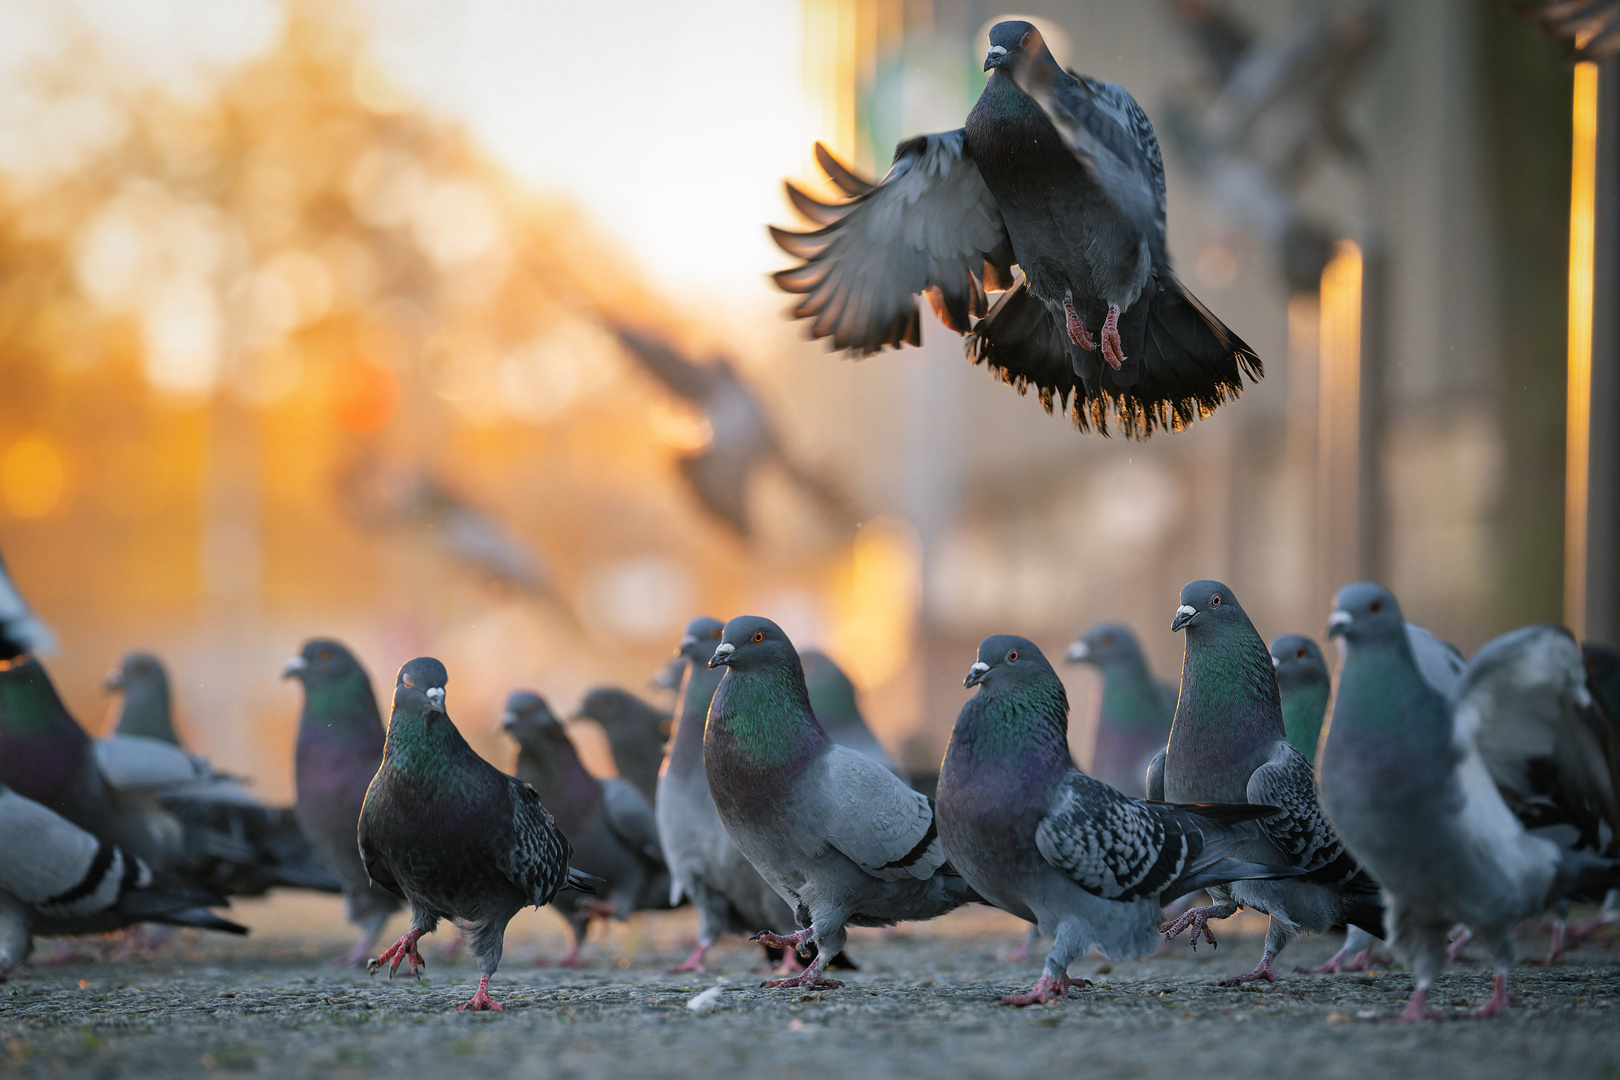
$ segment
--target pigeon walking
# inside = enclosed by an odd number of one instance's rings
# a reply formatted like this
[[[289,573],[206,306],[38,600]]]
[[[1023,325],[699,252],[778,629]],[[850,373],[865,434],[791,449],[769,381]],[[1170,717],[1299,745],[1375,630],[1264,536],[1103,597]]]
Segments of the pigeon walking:
[[[402,906],[397,896],[371,882],[355,842],[355,832],[368,785],[382,762],[385,734],[369,675],[346,647],[335,640],[318,638],[307,641],[297,655],[282,668],[282,677],[296,679],[304,689],[295,759],[296,809],[297,819],[327,868],[341,880],[349,921],[362,931],[348,954],[336,962],[348,967],[367,962],[387,920]]]
[[[1507,1008],[1507,974],[1515,955],[1514,924],[1572,897],[1597,898],[1620,881],[1620,861],[1599,855],[1620,818],[1615,796],[1612,734],[1593,706],[1578,648],[1567,632],[1548,626],[1527,627],[1489,643],[1477,653],[1448,701],[1421,675],[1395,598],[1379,585],[1357,584],[1340,589],[1328,632],[1346,642],[1346,656],[1321,757],[1322,802],[1335,827],[1384,887],[1393,950],[1416,978],[1402,1021],[1441,1017],[1426,1001],[1434,979],[1445,966],[1451,929],[1460,922],[1488,949],[1496,966],[1492,997],[1476,1016],[1491,1016]],[[1565,845],[1526,829],[1525,823],[1574,833],[1576,843]]]
[[[704,765],[717,812],[730,838],[793,911],[799,930],[791,935],[761,931],[759,941],[804,952],[813,941],[818,953],[804,973],[773,982],[773,986],[835,987],[841,984],[822,975],[830,958],[842,951],[848,925],[879,926],[940,915],[978,897],[947,864],[937,833],[932,802],[869,757],[832,743],[811,710],[799,656],[782,630],[768,619],[746,615],[729,621],[708,665],[728,669],[714,695],[704,739]]]
[[[1271,966],[1275,956],[1301,931],[1322,932],[1336,925],[1354,925],[1380,935],[1382,915],[1376,884],[1343,845],[1319,807],[1311,763],[1287,742],[1277,682],[1270,654],[1231,590],[1219,582],[1202,580],[1184,586],[1171,630],[1187,632],[1180,698],[1166,752],[1149,768],[1149,798],[1180,802],[1247,802],[1278,807],[1280,813],[1261,819],[1262,838],[1234,852],[1241,859],[1300,867],[1305,873],[1289,880],[1236,882],[1208,889],[1214,904],[1190,909],[1165,927],[1170,938],[1189,928],[1194,942],[1210,920],[1229,917],[1242,905],[1270,916],[1263,958],[1252,971],[1225,981],[1225,986],[1277,978]]]
[[[964,683],[979,690],[961,709],[942,767],[937,804],[938,829],[947,859],[987,902],[1033,923],[1055,940],[1040,977],[1028,993],[1003,997],[1003,1004],[1028,1005],[1063,997],[1069,988],[1089,984],[1067,977],[1068,965],[1093,946],[1113,958],[1133,958],[1152,952],[1157,944],[1164,899],[1242,878],[1299,875],[1298,868],[1242,861],[1231,853],[1262,838],[1256,819],[1278,812],[1276,807],[1244,804],[1182,807],[1130,798],[1075,768],[1067,743],[1068,703],[1063,685],[1036,645],[1020,636],[1000,635],[985,639]]]
[[[670,714],[651,705],[627,691],[614,687],[600,687],[587,692],[577,716],[597,721],[607,737],[619,776],[636,787],[650,806],[655,801],[658,776],[672,719]]]
[[[581,966],[580,951],[592,918],[612,918],[624,923],[633,910],[669,907],[670,888],[652,807],[636,786],[622,778],[599,779],[587,772],[566,732],[542,697],[526,690],[510,694],[500,724],[520,747],[513,775],[532,786],[574,848],[571,865],[604,881],[599,899],[572,892],[560,893],[553,904],[569,921],[573,934],[573,947],[559,963],[564,966]]]
[[[831,741],[869,756],[908,784],[909,777],[873,733],[860,712],[854,684],[847,674],[826,654],[818,650],[808,650],[800,655],[812,711]]]
[[[829,205],[787,184],[790,201],[820,229],[803,234],[772,228],[776,243],[803,263],[774,276],[779,288],[804,295],[793,316],[811,319],[810,334],[861,356],[921,340],[916,294],[926,294],[946,327],[969,336],[967,353],[1021,393],[1032,384],[1049,412],[1056,398],[1078,427],[1107,433],[1111,413],[1128,436],[1146,438],[1157,428],[1180,429],[1241,393],[1244,374],[1257,380],[1263,368],[1255,353],[1192,295],[1170,269],[1165,236],[1165,187],[1160,149],[1147,115],[1124,88],[1061,70],[1034,25],[1009,20],[992,26],[984,68],[991,76],[963,128],[902,142],[887,176],[876,186],[858,178],[817,144],[817,159],[849,200]],[[985,291],[1007,290],[991,308]]]
[[[1102,678],[1102,694],[1089,775],[1131,797],[1145,795],[1145,775],[1148,764],[1166,745],[1175,711],[1177,688],[1155,680],[1135,633],[1120,623],[1096,625],[1069,646],[1065,656],[1066,663],[1097,666]]]
[[[167,671],[161,660],[151,653],[139,650],[126,653],[118,667],[108,674],[104,684],[106,691],[120,695],[120,705],[114,729],[116,735],[150,738],[179,746],[180,741],[174,730],[171,690]]]
[[[470,949],[481,961],[478,991],[458,1011],[503,1008],[488,996],[488,984],[500,961],[506,924],[524,907],[546,905],[564,888],[593,892],[590,878],[569,866],[573,850],[532,787],[487,764],[465,741],[445,711],[446,670],[438,660],[426,656],[407,662],[398,673],[382,763],[366,792],[356,835],[363,862],[371,880],[411,904],[411,929],[367,967],[373,973],[388,963],[391,977],[405,959],[413,976],[425,967],[416,943],[446,918],[470,932]]]

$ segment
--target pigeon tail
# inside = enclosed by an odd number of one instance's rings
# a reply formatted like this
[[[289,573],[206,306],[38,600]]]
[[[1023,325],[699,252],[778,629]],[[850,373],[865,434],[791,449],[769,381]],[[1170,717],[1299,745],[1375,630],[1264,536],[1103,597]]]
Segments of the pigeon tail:
[[[1620,887],[1620,859],[1599,856],[1582,850],[1564,850],[1561,854],[1550,899],[1554,902],[1570,899],[1596,904],[1601,903],[1609,890]]]
[[[1300,876],[1308,872],[1301,868],[1225,857],[1191,875],[1178,879],[1164,892],[1166,897],[1189,894],[1213,886],[1241,880],[1266,880]]]
[[[607,884],[604,878],[569,867],[562,887],[585,893],[595,894],[599,891],[596,886]]]

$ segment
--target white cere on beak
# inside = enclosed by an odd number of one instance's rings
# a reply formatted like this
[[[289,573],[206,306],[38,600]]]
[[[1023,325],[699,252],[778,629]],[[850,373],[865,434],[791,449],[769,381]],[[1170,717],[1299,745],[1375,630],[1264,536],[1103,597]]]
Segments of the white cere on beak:
[[[283,677],[290,677],[294,674],[307,668],[309,663],[301,656],[293,656],[283,667],[281,673]]]
[[[1275,669],[1280,668],[1280,659],[1274,655],[1270,658],[1274,668]]]
[[[1353,621],[1352,615],[1348,612],[1341,610],[1336,610],[1330,614],[1329,621],[1329,627],[1332,628],[1347,625]]]
[[[424,692],[431,704],[442,711],[445,698],[445,688],[441,687],[430,687]]]
[[[1008,50],[1004,46],[994,45],[989,48],[987,56],[990,58],[998,58],[1006,54]]]
[[[1189,605],[1179,605],[1176,611],[1176,616],[1186,616],[1190,617],[1197,614],[1196,609]]]
[[[716,647],[715,654],[716,657],[726,657],[732,654],[735,650],[735,646],[730,643],[723,643]]]
[[[1077,640],[1070,645],[1066,654],[1066,658],[1070,661],[1080,661],[1086,659],[1090,653],[1089,645],[1083,640]]]
[[[981,676],[989,670],[989,665],[982,661],[976,661],[970,668],[970,676]]]

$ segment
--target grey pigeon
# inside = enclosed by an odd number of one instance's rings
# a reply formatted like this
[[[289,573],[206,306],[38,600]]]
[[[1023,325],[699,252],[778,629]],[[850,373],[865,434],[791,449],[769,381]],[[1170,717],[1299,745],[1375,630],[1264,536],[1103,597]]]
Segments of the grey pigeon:
[[[1298,868],[1245,862],[1231,853],[1261,838],[1255,819],[1275,813],[1276,807],[1243,804],[1182,807],[1130,798],[1075,768],[1067,743],[1068,703],[1063,685],[1037,647],[1025,638],[1002,634],[985,639],[964,683],[980,689],[961,709],[941,770],[937,810],[939,834],[949,861],[987,902],[1031,922],[1055,938],[1041,977],[1027,994],[1004,996],[1003,1004],[1028,1005],[1063,997],[1069,988],[1088,984],[1068,978],[1068,965],[1093,946],[1113,958],[1133,958],[1152,952],[1157,945],[1163,900],[1239,878],[1298,875]]]
[[[823,729],[834,742],[867,755],[909,784],[909,777],[874,735],[861,714],[853,681],[827,654],[818,650],[807,650],[800,656],[812,710]]]
[[[670,714],[617,687],[601,687],[588,691],[576,716],[593,720],[601,726],[607,738],[619,776],[634,785],[650,805],[656,800],[657,780],[672,719]]]
[[[761,930],[759,941],[803,954],[813,942],[818,951],[805,972],[767,985],[835,988],[839,983],[822,975],[830,958],[842,951],[848,926],[885,926],[902,920],[929,919],[979,898],[947,864],[938,838],[932,802],[867,756],[832,743],[812,713],[798,655],[782,630],[768,619],[746,615],[729,621],[708,665],[728,668],[711,705],[704,741],[704,766],[719,817],[731,839],[793,911],[799,932],[781,935]]]
[[[1314,765],[1321,731],[1331,692],[1331,676],[1320,648],[1308,636],[1288,634],[1274,638],[1269,647],[1279,689],[1285,732],[1290,745]]]
[[[1341,835],[1384,886],[1393,950],[1416,979],[1403,1021],[1440,1017],[1426,1002],[1432,982],[1446,964],[1448,937],[1459,922],[1485,945],[1496,966],[1492,997],[1476,1015],[1490,1016],[1507,1008],[1507,972],[1515,956],[1514,924],[1574,896],[1596,898],[1620,881],[1620,861],[1599,856],[1600,834],[1620,820],[1615,803],[1612,735],[1592,705],[1579,650],[1566,632],[1553,627],[1529,627],[1497,639],[1479,650],[1450,700],[1435,691],[1418,670],[1395,597],[1378,585],[1356,584],[1340,589],[1328,633],[1345,639],[1346,653],[1320,766],[1323,805]],[[1567,827],[1578,839],[1572,847],[1528,831],[1526,821],[1543,828]]]
[[[579,953],[593,916],[625,921],[633,910],[668,907],[670,888],[652,807],[636,786],[621,778],[598,779],[585,769],[567,733],[541,696],[526,690],[510,694],[500,724],[519,746],[514,775],[533,787],[575,849],[571,865],[604,881],[601,900],[570,891],[559,894],[554,905],[568,920],[573,932],[573,947],[559,963],[564,966],[581,965]]]
[[[471,950],[480,961],[481,979],[476,993],[459,1011],[503,1008],[488,996],[488,982],[500,962],[506,925],[523,907],[546,905],[564,888],[592,891],[591,878],[570,867],[572,848],[531,786],[496,769],[473,752],[446,713],[447,671],[438,660],[426,656],[407,662],[398,673],[383,760],[367,791],[358,824],[358,846],[370,879],[411,904],[411,929],[367,967],[372,973],[389,963],[391,977],[405,959],[413,976],[425,967],[416,943],[446,918],[469,932]]]
[[[1138,798],[1145,793],[1145,775],[1148,764],[1165,747],[1176,708],[1177,687],[1155,680],[1135,633],[1127,626],[1107,623],[1094,626],[1069,646],[1065,656],[1066,663],[1095,665],[1103,679],[1095,742],[1090,761],[1090,775],[1125,794]]]
[[[1031,384],[1049,412],[1055,398],[1079,428],[1107,432],[1111,413],[1128,436],[1145,438],[1158,428],[1178,430],[1241,393],[1244,375],[1257,380],[1263,367],[1253,351],[1195,298],[1171,271],[1166,247],[1164,169],[1151,122],[1128,92],[1113,84],[1062,72],[1031,23],[1007,20],[992,27],[984,68],[992,74],[963,128],[900,143],[887,176],[876,186],[858,178],[817,144],[818,160],[848,201],[824,204],[788,184],[789,199],[819,229],[805,234],[772,228],[777,243],[803,263],[774,276],[784,291],[806,294],[792,314],[811,320],[810,335],[861,356],[921,340],[916,294],[925,293],[946,327],[969,336],[967,353],[1021,393]],[[990,307],[985,290],[1008,290]]]
[[[125,654],[118,667],[108,674],[104,684],[105,689],[122,697],[114,730],[117,735],[151,738],[179,746],[180,742],[173,728],[172,701],[168,673],[162,661],[151,653],[137,650]]]
[[[156,878],[147,863],[94,836],[49,809],[0,785],[0,878],[0,983],[4,981],[31,953],[33,937],[104,933],[147,921],[244,935],[247,929],[207,911],[207,907],[224,905],[224,899],[199,887]]]
[[[1301,931],[1322,932],[1336,925],[1354,925],[1379,935],[1383,915],[1375,883],[1340,841],[1319,807],[1311,763],[1287,741],[1276,676],[1270,654],[1228,586],[1203,579],[1184,586],[1171,630],[1187,632],[1177,713],[1166,752],[1149,768],[1149,798],[1180,802],[1254,803],[1279,807],[1281,812],[1260,820],[1262,837],[1233,853],[1250,861],[1295,866],[1306,871],[1301,877],[1275,881],[1240,881],[1208,889],[1214,904],[1190,909],[1166,927],[1168,937],[1190,928],[1194,942],[1209,920],[1229,917],[1242,905],[1271,916],[1264,952],[1254,970],[1225,981],[1225,985],[1277,978],[1271,967],[1274,957]]]
[[[349,921],[362,931],[354,946],[338,963],[346,965],[365,964],[387,921],[401,906],[399,897],[371,882],[355,842],[355,832],[367,788],[382,761],[385,733],[369,675],[346,646],[332,639],[315,638],[305,642],[297,655],[282,668],[282,678],[296,678],[304,690],[295,755],[296,810],[298,821],[328,869],[341,880]]]

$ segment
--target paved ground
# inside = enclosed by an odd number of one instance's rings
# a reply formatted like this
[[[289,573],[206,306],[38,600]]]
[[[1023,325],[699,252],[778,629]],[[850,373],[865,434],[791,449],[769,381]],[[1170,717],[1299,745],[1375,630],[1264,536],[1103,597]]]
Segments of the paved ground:
[[[334,909],[325,900],[286,900],[235,909],[256,931],[245,941],[181,934],[150,956],[119,959],[55,957],[54,943],[42,943],[42,960],[0,988],[0,1076],[105,1078],[243,1073],[341,1078],[380,1075],[515,1077],[726,1077],[794,1072],[849,1077],[1157,1076],[1424,1077],[1620,1077],[1620,953],[1587,944],[1559,969],[1522,966],[1516,971],[1517,1008],[1505,1018],[1403,1027],[1392,1022],[1411,986],[1402,972],[1334,977],[1293,974],[1293,965],[1325,959],[1334,942],[1310,940],[1285,953],[1287,977],[1274,985],[1224,990],[1213,983],[1252,964],[1260,949],[1257,920],[1229,926],[1217,951],[1174,946],[1141,963],[1080,962],[1072,970],[1098,984],[1062,1003],[1022,1010],[1000,1007],[997,997],[1032,982],[1040,964],[999,959],[1021,938],[1020,923],[978,908],[897,932],[857,931],[850,951],[863,964],[842,989],[817,993],[759,989],[753,952],[739,945],[716,950],[721,978],[666,975],[693,926],[685,913],[642,919],[592,941],[588,970],[566,971],[534,966],[536,955],[558,955],[563,943],[558,920],[546,913],[525,915],[508,940],[507,958],[491,988],[508,1009],[500,1014],[456,1014],[477,975],[472,961],[442,962],[443,932],[424,942],[430,967],[425,985],[330,968],[323,960],[343,948]],[[1485,1000],[1489,974],[1476,966],[1455,968],[1439,983],[1437,1001],[1455,1015]],[[718,984],[724,988],[712,1012],[686,1008],[695,994]],[[1543,936],[1522,943],[1527,956],[1544,948]]]

